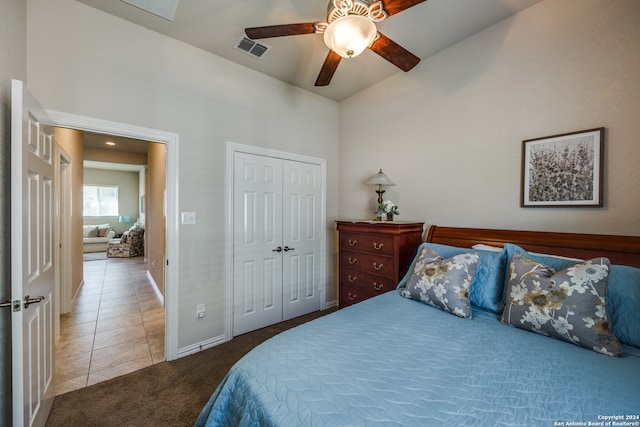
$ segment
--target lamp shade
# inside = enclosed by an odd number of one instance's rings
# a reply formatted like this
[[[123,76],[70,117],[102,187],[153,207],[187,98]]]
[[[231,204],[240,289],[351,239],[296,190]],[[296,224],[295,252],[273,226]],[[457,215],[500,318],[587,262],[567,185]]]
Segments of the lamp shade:
[[[344,58],[351,58],[359,55],[372,44],[377,34],[377,30],[375,24],[369,19],[363,16],[357,15],[347,15],[337,19],[330,23],[324,33],[324,40],[327,47],[339,55]]]
[[[131,222],[131,218],[130,216],[122,215],[118,217],[118,222],[121,223],[129,223]]]
[[[375,185],[394,186],[395,184],[391,181],[389,179],[382,171],[382,169],[380,169],[380,171],[369,180],[366,184],[369,185]]]

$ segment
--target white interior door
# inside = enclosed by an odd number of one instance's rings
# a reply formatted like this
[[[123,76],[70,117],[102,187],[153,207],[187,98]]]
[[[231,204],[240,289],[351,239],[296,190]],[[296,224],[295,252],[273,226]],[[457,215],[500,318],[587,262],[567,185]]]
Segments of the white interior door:
[[[321,212],[322,200],[322,190],[321,169],[319,165],[315,164],[285,160],[283,176],[283,216],[284,220],[283,233],[283,320],[287,320],[319,309],[322,271],[324,267],[321,262],[322,234]]]
[[[12,293],[12,389],[14,426],[40,426],[45,424],[55,395],[54,372],[54,286],[55,282],[53,241],[54,233],[54,145],[52,128],[42,123],[49,122],[44,112],[20,81],[12,80],[11,136],[12,196],[12,265],[11,269]]]
[[[233,229],[234,248],[233,271],[233,335],[235,336],[282,321],[282,159],[260,156],[240,152],[234,154]]]

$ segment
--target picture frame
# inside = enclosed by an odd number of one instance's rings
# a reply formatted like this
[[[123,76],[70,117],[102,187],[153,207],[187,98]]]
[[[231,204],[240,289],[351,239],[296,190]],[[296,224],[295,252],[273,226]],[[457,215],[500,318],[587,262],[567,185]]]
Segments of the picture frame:
[[[603,199],[604,127],[525,140],[522,141],[521,176],[521,190],[520,207],[603,207]]]

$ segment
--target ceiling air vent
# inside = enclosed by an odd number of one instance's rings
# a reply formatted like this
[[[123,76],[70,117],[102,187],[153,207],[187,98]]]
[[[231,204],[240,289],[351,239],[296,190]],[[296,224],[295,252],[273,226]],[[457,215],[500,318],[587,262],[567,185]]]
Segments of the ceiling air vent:
[[[270,46],[257,42],[246,37],[242,37],[234,48],[256,58],[261,59],[271,48]]]

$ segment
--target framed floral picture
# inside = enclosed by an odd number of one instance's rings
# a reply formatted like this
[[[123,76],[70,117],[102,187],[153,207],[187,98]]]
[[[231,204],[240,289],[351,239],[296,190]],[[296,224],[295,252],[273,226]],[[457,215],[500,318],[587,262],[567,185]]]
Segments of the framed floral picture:
[[[593,129],[526,140],[522,141],[521,194],[520,207],[603,207],[603,181],[604,127]]]

